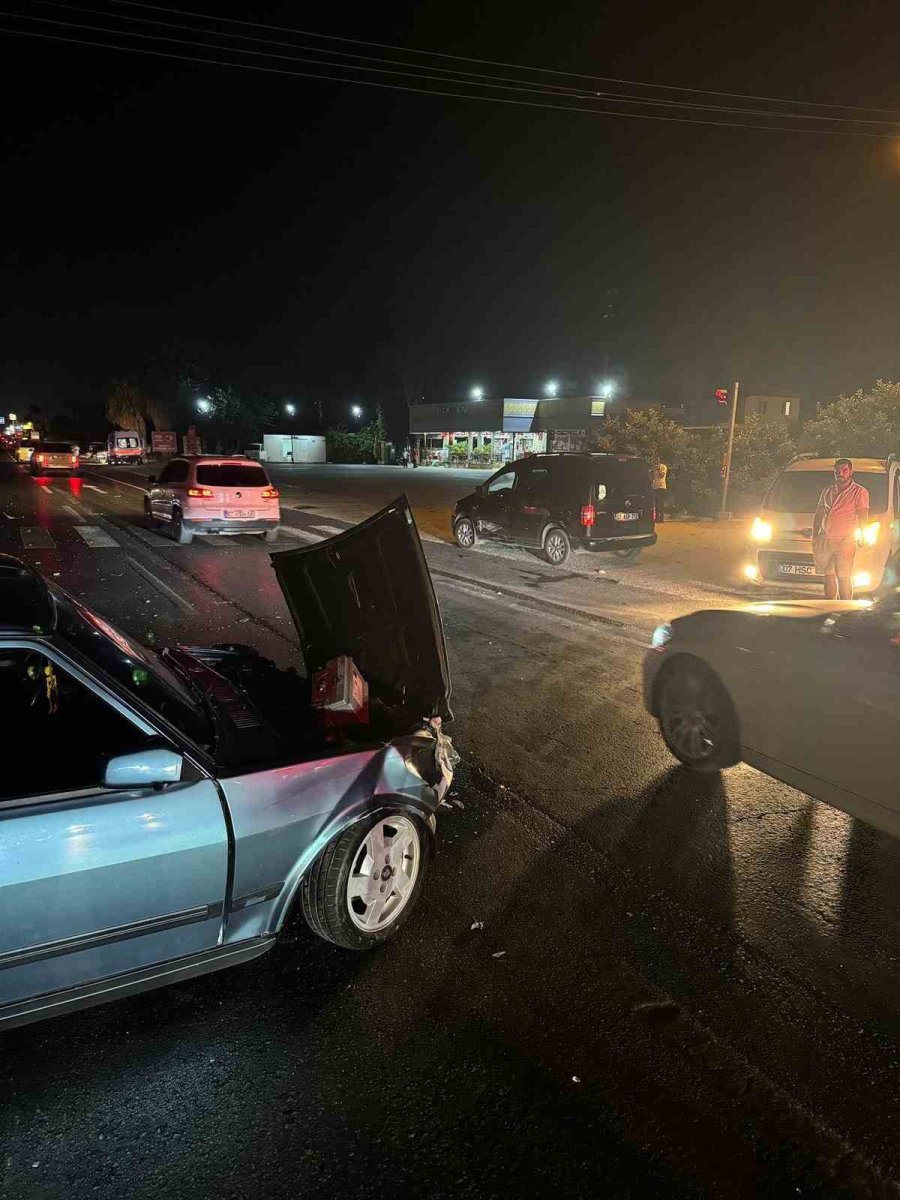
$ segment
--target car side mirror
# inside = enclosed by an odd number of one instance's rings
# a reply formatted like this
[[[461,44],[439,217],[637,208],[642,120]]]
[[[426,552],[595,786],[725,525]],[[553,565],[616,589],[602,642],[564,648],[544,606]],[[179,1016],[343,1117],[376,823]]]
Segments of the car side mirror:
[[[157,476],[154,474],[152,474],[147,477],[148,483],[153,484],[157,483]]]
[[[167,748],[156,748],[118,756],[110,759],[106,766],[103,782],[104,787],[117,789],[126,788],[158,786],[175,783],[181,780],[184,761],[182,756],[176,752]]]

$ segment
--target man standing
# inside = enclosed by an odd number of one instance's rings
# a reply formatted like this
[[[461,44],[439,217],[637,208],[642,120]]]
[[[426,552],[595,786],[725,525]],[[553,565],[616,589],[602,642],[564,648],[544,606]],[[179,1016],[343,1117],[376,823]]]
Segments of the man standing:
[[[852,573],[858,539],[868,522],[870,500],[868,490],[854,481],[852,461],[842,457],[834,462],[834,483],[825,488],[820,497],[813,521],[813,555],[817,574],[825,576],[825,599],[853,599]]]
[[[665,504],[667,497],[667,483],[668,467],[660,458],[658,451],[650,471],[650,482],[653,493],[656,518],[657,523],[663,522],[665,514]]]

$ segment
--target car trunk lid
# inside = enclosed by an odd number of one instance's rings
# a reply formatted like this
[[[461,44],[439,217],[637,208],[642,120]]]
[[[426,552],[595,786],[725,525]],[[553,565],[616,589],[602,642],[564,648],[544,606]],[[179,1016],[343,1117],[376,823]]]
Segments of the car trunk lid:
[[[449,703],[451,686],[441,617],[418,532],[405,495],[362,523],[320,544],[271,555],[273,566],[299,635],[308,673],[312,675],[341,654],[350,655],[368,683],[371,696],[393,706],[401,706],[411,717],[452,719]]]

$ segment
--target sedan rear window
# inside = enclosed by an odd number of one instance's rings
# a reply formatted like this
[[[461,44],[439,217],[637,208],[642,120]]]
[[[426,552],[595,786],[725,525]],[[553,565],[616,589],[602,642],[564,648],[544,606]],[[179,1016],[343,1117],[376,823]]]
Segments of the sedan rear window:
[[[199,465],[196,469],[197,483],[209,486],[228,487],[269,487],[269,481],[265,472],[261,467],[251,464]]]

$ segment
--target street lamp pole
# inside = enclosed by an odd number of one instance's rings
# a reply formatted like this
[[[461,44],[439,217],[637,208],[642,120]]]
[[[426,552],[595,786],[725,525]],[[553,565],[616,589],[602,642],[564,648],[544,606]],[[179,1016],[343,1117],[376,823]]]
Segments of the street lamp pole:
[[[730,519],[731,514],[727,510],[727,498],[730,479],[732,454],[737,406],[739,397],[740,385],[739,381],[735,381],[733,387],[733,394],[727,448],[724,461],[722,499],[719,515],[719,519]]]

